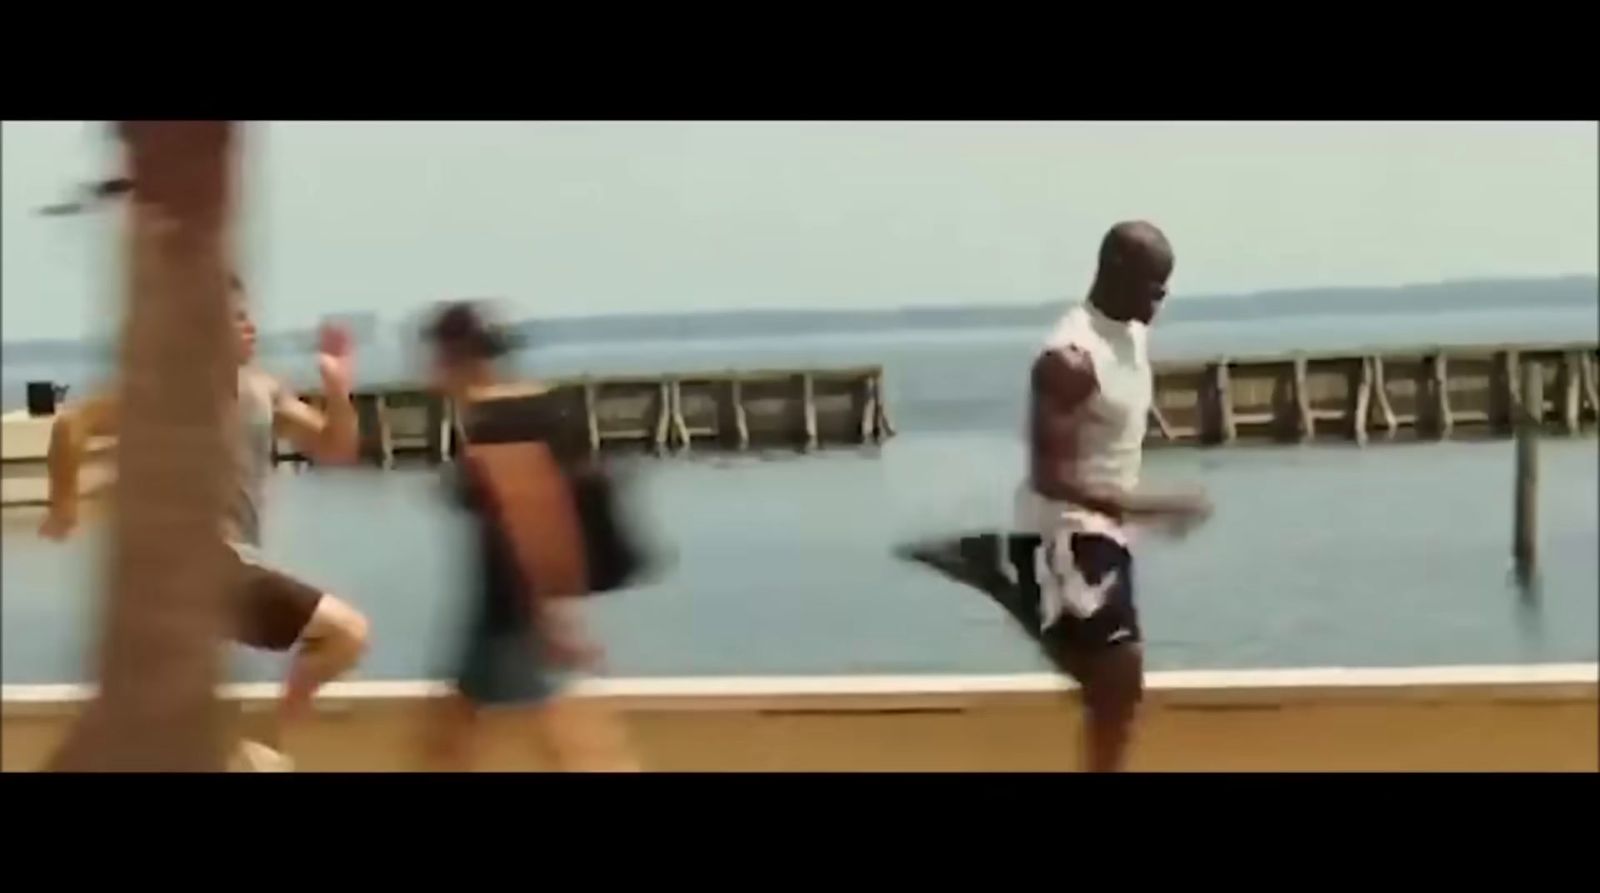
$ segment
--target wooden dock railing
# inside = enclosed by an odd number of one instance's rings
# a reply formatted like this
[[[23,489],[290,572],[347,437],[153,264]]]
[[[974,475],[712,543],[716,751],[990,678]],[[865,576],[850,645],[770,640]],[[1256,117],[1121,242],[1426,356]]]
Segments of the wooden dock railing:
[[[1544,427],[1574,434],[1594,426],[1600,402],[1595,392],[1600,345],[1590,342],[1572,344],[1434,348],[1363,353],[1305,354],[1158,365],[1149,439],[1152,443],[1226,444],[1244,440],[1291,442],[1334,439],[1365,443],[1373,436],[1390,439],[1406,435],[1423,439],[1447,439],[1457,435],[1506,436],[1513,431],[1520,404],[1520,376],[1533,369],[1541,377],[1545,399],[1534,415]]]
[[[838,369],[771,370],[558,379],[546,383],[552,388],[571,388],[582,392],[584,436],[594,452],[634,448],[660,455],[683,453],[698,448],[733,451],[786,447],[807,452],[833,446],[878,444],[894,434],[882,396],[881,367]],[[437,463],[454,455],[458,440],[456,411],[446,400],[412,385],[360,390],[356,396],[364,459],[388,468],[399,458],[414,457]],[[276,461],[304,461],[284,442],[276,452]],[[306,396],[314,404],[320,399],[315,393]]]

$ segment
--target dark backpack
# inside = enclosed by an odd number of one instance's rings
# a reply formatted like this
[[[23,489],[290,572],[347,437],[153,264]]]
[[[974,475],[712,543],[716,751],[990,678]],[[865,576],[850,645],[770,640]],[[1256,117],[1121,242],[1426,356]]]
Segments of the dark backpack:
[[[462,408],[465,448],[460,455],[478,493],[483,494],[494,516],[533,586],[553,586],[550,595],[562,597],[587,596],[636,585],[651,563],[624,511],[616,478],[587,453],[583,416],[573,417],[574,402],[581,413],[582,393],[559,389],[539,393],[480,400]]]

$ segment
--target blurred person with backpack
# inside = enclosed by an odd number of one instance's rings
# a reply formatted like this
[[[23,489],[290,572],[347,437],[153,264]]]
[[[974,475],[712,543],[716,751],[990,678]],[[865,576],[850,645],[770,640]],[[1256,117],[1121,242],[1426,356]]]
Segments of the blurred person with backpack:
[[[511,348],[510,340],[475,303],[457,302],[444,306],[424,329],[435,389],[456,407],[461,446],[450,475],[451,498],[471,516],[476,552],[463,633],[453,654],[453,689],[432,719],[428,737],[430,763],[437,769],[461,771],[473,767],[485,711],[501,712],[527,725],[557,771],[638,771],[620,720],[596,700],[565,696],[573,677],[598,666],[602,651],[585,632],[577,599],[624,586],[636,576],[641,559],[620,524],[610,480],[573,435],[570,393],[503,379],[499,361]]]

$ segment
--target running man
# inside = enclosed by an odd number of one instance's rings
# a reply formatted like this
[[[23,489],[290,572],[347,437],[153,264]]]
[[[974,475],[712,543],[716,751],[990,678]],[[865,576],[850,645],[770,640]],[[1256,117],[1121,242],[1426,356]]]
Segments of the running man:
[[[1158,524],[1181,532],[1207,518],[1211,507],[1201,492],[1158,494],[1138,490],[1144,438],[1153,395],[1153,378],[1147,350],[1147,330],[1166,295],[1175,257],[1166,237],[1149,222],[1128,222],[1115,225],[1102,240],[1095,279],[1086,301],[1064,313],[1032,366],[1029,437],[1030,470],[1017,495],[1016,533],[1008,536],[986,535],[911,547],[904,554],[996,597],[1039,642],[1054,665],[1080,683],[1085,713],[1084,767],[1090,771],[1118,771],[1123,767],[1143,689],[1142,635],[1134,599],[1133,561],[1129,549],[1132,526]]]
[[[318,362],[327,412],[312,408],[252,364],[257,334],[246,308],[242,282],[232,278],[238,353],[238,431],[229,509],[222,521],[229,557],[238,574],[235,640],[253,647],[280,652],[295,651],[272,733],[273,745],[281,747],[287,729],[306,717],[318,688],[352,669],[367,648],[368,622],[360,612],[343,601],[262,562],[260,551],[263,494],[277,436],[288,437],[302,454],[322,464],[353,463],[358,453],[357,417],[351,398],[350,339],[340,330],[326,329],[319,347]],[[53,424],[48,455],[49,507],[39,532],[50,539],[64,540],[78,525],[79,472],[89,439],[115,434],[117,419],[116,399],[104,394],[62,410]],[[239,755],[255,768],[285,770],[292,766],[288,759],[265,745],[247,741]]]

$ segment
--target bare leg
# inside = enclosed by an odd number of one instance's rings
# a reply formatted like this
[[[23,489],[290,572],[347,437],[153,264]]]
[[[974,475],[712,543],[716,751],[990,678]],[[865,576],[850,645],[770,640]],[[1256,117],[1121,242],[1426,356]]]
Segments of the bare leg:
[[[1124,768],[1143,691],[1142,648],[1136,644],[1120,644],[1070,661],[1069,670],[1081,685],[1085,718],[1084,769],[1089,772],[1119,772]]]
[[[368,640],[368,621],[359,611],[333,596],[323,596],[303,631],[292,660],[278,714],[276,736],[280,744],[287,730],[308,715],[315,694],[322,686],[352,669],[365,653]]]
[[[469,772],[474,762],[478,733],[478,711],[473,703],[456,693],[434,702],[428,709],[427,726],[423,734],[425,745],[424,760],[430,771],[445,772]]]
[[[538,708],[532,716],[536,735],[556,771],[589,772],[639,772],[641,768],[629,745],[625,728],[614,712],[591,699],[579,699],[564,696]]]

